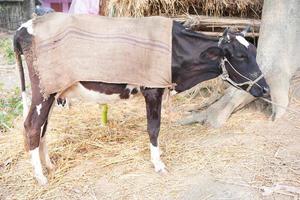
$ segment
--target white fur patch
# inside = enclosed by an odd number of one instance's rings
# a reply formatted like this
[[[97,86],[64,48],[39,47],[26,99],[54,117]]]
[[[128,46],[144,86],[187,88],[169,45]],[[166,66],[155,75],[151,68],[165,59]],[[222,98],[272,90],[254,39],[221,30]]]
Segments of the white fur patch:
[[[27,100],[27,95],[25,91],[22,92],[22,97],[23,111],[23,117],[24,121],[27,115],[29,110]]]
[[[230,40],[230,37],[227,33],[227,39]]]
[[[30,151],[31,158],[31,162],[34,169],[34,173],[35,177],[39,183],[39,184],[43,185],[47,184],[47,179],[43,174],[42,167],[40,159],[39,151],[39,147],[35,148],[35,149]]]
[[[253,79],[257,79],[255,78],[259,77],[259,73],[258,72],[254,72],[250,74],[250,77]]]
[[[34,35],[33,31],[33,27],[32,20],[28,20],[28,21],[22,24],[18,29],[19,30],[24,27],[25,28],[26,28],[28,33],[32,35]]]
[[[173,89],[170,93],[172,96],[178,94],[176,93],[179,93],[174,90]]]
[[[243,45],[247,48],[248,48],[249,44],[249,43],[244,37],[240,36],[236,36],[236,39]]]
[[[166,172],[165,168],[165,164],[161,161],[160,157],[160,153],[158,145],[157,147],[153,146],[150,142],[151,159],[151,163],[152,162],[155,168],[155,171],[158,172]]]
[[[42,138],[42,133],[45,125],[45,121],[43,125],[42,124],[40,131],[41,129],[40,138]]]
[[[37,114],[40,115],[41,107],[42,109],[42,104],[40,104],[36,106]]]
[[[138,86],[134,85],[127,84],[126,89],[129,89],[130,91],[130,95],[133,89],[137,89],[137,90],[139,93],[140,89]]]
[[[78,83],[74,85],[60,96],[60,97],[67,98],[74,98],[83,100],[91,102],[95,102],[98,103],[103,104],[114,101],[119,100],[120,100],[120,98],[119,94],[113,94],[109,95],[101,93],[91,90],[87,89],[79,83]]]

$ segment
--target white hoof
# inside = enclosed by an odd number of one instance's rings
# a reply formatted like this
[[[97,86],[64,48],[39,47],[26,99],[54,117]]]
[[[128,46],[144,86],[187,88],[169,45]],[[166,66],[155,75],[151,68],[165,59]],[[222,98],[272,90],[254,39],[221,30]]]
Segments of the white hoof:
[[[35,177],[37,181],[39,184],[40,185],[47,185],[48,181],[46,177],[43,175],[35,175]]]
[[[165,164],[161,161],[157,161],[159,162],[153,162],[155,170],[155,172],[162,173],[167,173],[167,172]]]
[[[157,144],[157,146],[153,146],[150,142],[151,158],[151,162],[153,163],[155,170],[155,172],[164,173],[166,173],[167,172],[165,164],[161,161],[160,157],[161,153]]]
[[[34,171],[34,176],[40,185],[46,185],[47,183],[47,179],[43,174],[43,172],[40,157],[39,151],[39,147],[38,147],[33,150],[30,151],[31,157],[31,161]]]

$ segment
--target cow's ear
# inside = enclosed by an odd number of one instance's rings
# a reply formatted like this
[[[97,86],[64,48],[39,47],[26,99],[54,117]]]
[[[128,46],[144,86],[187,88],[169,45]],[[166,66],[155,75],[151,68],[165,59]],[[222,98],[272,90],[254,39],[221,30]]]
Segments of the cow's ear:
[[[250,54],[253,54],[256,58],[257,52],[256,47],[253,45],[251,43],[248,47],[248,52],[249,50]]]
[[[200,56],[202,58],[206,60],[211,60],[213,61],[218,60],[224,57],[224,53],[222,49],[218,47],[209,47],[209,48],[202,52]]]

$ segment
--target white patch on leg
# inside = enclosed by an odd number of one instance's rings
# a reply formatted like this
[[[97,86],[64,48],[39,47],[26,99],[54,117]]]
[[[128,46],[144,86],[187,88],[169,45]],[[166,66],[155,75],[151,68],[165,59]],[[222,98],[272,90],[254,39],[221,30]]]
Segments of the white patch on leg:
[[[155,168],[155,171],[158,172],[164,172],[162,173],[166,172],[165,165],[161,160],[160,157],[160,153],[158,145],[157,147],[153,146],[150,142],[151,159],[151,163],[152,162]]]
[[[44,123],[41,128],[41,134],[40,145],[40,157],[43,163],[49,171],[53,170],[55,166],[52,163],[48,153],[48,148],[46,142],[46,131],[45,134],[42,138],[42,135],[43,131],[45,124],[46,123]],[[48,116],[48,127],[49,125],[49,120],[52,114],[53,109],[54,105],[54,102],[51,106]]]
[[[47,179],[43,174],[41,162],[39,152],[39,147],[35,148],[35,149],[30,151],[32,165],[34,169],[34,175],[37,180],[39,184],[43,185],[47,184]]]
[[[40,112],[42,107],[42,103],[36,106],[37,114],[40,115]]]
[[[236,36],[236,39],[243,45],[247,48],[248,48],[249,44],[249,43],[244,37],[240,36]]]
[[[25,91],[22,92],[22,97],[23,111],[23,119],[25,120],[27,116],[29,110],[27,100],[27,95]]]
[[[28,20],[28,21],[22,24],[18,29],[18,31],[22,28],[26,28],[28,33],[32,35],[34,35],[33,31],[33,27],[32,20]]]
[[[67,98],[64,100],[66,100],[66,104],[65,105],[67,109],[70,109],[71,105],[71,100]]]

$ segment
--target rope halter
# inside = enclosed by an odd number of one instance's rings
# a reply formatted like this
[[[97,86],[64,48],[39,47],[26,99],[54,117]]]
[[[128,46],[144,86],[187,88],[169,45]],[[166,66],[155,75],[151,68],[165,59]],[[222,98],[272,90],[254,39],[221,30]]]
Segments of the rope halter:
[[[228,82],[232,85],[238,89],[242,89],[241,86],[248,85],[246,91],[249,92],[253,85],[256,85],[262,89],[264,88],[257,83],[260,79],[264,78],[263,77],[263,74],[262,74],[254,80],[252,80],[238,72],[235,68],[228,60],[225,56],[221,61],[220,66],[222,70],[222,74],[220,75],[222,79],[223,80]],[[225,66],[226,62],[227,62],[232,69],[241,77],[247,80],[246,82],[241,83],[237,83],[232,80],[229,76],[228,72]]]

